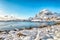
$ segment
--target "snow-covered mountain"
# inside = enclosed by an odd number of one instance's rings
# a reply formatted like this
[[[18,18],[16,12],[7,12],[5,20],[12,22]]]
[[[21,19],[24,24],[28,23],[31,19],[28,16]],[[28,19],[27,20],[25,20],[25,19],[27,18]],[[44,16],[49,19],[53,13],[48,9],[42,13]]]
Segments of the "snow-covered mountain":
[[[56,12],[51,12],[51,11],[47,9],[45,9],[41,10],[37,15],[36,13],[35,17],[32,18],[31,16],[29,19],[22,19],[17,17],[5,15],[6,16],[0,16],[0,21],[3,20],[3,21],[12,20],[23,20],[32,21],[30,20],[35,21],[49,21],[58,19],[59,21],[60,17],[60,16],[58,16]]]
[[[24,19],[20,17],[12,16],[6,15],[4,16],[0,16],[0,22],[7,22],[16,21],[14,22],[21,21],[31,21],[27,19]]]
[[[37,14],[35,16],[32,20],[33,21],[37,21],[46,20],[44,21],[52,20],[56,20],[58,17],[57,13],[53,12],[51,12],[51,11],[47,9],[44,9]]]
[[[13,16],[10,16],[6,15],[4,16],[0,16],[0,22],[1,20],[5,21],[10,20],[14,20],[19,19]]]

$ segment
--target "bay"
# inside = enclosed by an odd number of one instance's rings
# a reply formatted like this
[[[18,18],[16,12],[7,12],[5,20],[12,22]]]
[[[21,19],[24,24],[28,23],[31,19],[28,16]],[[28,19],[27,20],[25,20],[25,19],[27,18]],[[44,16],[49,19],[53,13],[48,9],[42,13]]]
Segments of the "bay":
[[[0,22],[0,30],[12,30],[16,28],[19,29],[21,29],[33,27],[38,27],[42,25],[43,24],[49,25],[53,25],[55,23],[53,22]]]

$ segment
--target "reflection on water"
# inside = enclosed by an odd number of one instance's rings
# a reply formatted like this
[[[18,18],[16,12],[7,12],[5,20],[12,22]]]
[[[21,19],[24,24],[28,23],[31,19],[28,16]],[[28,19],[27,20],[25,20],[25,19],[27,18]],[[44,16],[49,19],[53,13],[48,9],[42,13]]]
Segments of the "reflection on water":
[[[17,28],[21,29],[22,28],[26,28],[33,27],[37,27],[43,24],[43,23],[47,25],[53,25],[55,23],[53,22],[0,22],[0,30],[9,30]]]

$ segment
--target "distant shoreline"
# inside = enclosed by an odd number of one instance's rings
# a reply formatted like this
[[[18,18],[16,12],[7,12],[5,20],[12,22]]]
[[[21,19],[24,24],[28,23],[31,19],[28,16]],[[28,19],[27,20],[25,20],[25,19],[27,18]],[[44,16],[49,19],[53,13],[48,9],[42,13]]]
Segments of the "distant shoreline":
[[[53,21],[49,21],[51,20],[47,21],[37,21],[25,20],[0,20],[0,22],[55,22]]]

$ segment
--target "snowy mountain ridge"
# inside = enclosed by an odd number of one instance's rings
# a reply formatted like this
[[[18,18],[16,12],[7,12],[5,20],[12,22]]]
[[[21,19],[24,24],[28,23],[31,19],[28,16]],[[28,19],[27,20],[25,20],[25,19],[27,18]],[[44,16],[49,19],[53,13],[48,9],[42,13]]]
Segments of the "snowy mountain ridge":
[[[32,21],[36,21],[39,20],[37,21],[41,20],[39,21],[44,20],[46,21],[51,20],[57,20],[58,16],[59,18],[60,16],[56,15],[59,13],[51,12],[51,11],[47,9],[45,9],[41,10],[37,15],[36,13],[35,17],[32,18]]]

